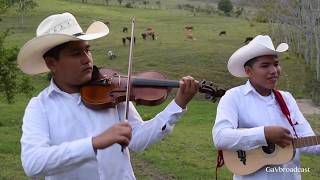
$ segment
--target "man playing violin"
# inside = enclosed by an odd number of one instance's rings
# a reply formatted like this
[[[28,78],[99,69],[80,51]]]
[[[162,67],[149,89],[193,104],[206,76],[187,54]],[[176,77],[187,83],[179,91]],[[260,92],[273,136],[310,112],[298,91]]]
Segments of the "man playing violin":
[[[122,122],[125,109],[125,103],[119,103],[116,107],[100,110],[93,110],[86,107],[82,102],[79,92],[81,85],[91,80],[93,68],[93,60],[88,41],[100,38],[107,35],[109,31],[106,25],[101,22],[95,22],[91,24],[85,33],[84,33],[73,15],[69,13],[51,15],[44,19],[38,27],[36,37],[26,43],[21,49],[18,56],[18,66],[24,73],[32,75],[51,71],[53,75],[49,86],[36,97],[32,98],[26,108],[23,120],[21,144],[22,153],[21,154],[22,164],[26,174],[33,177],[44,176],[49,180],[74,179],[81,179],[85,180],[92,179],[135,179],[128,151],[121,151],[122,147],[126,146],[133,151],[141,151],[162,139],[173,130],[175,124],[184,113],[188,103],[198,91],[198,82],[189,76],[183,77],[175,98],[166,108],[152,119],[144,122],[134,107],[130,102],[128,121]]]

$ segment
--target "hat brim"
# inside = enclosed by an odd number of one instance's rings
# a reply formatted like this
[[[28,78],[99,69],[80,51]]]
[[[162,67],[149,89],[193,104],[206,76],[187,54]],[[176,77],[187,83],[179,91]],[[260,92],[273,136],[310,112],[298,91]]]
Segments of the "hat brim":
[[[268,48],[260,44],[249,44],[243,47],[242,47],[235,52],[233,53],[228,62],[227,66],[229,71],[233,76],[240,77],[247,77],[247,74],[245,73],[244,64],[249,60],[253,58],[265,55],[279,55],[279,54],[288,50],[288,44],[284,43],[282,43],[278,45],[279,46],[275,50]]]
[[[46,65],[43,55],[45,53],[52,48],[63,43],[71,41],[88,40],[92,40],[100,38],[107,35],[109,31],[108,27],[101,22],[93,22],[89,27],[86,34],[79,36],[75,36],[63,34],[50,34],[37,37],[30,40],[21,48],[17,58],[18,67],[25,73],[28,74],[33,75],[41,73],[48,72],[49,70]]]

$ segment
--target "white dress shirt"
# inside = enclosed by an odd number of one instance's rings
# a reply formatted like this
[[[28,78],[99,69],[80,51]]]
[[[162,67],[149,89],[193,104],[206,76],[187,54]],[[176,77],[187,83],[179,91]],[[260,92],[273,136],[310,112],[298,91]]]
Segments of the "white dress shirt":
[[[249,80],[248,80],[246,84],[228,90],[224,96],[220,100],[218,105],[215,123],[212,131],[214,143],[217,148],[221,150],[227,149],[232,150],[248,150],[267,145],[264,132],[264,126],[275,125],[281,126],[287,128],[294,136],[294,132],[288,121],[282,112],[273,93],[269,96],[265,97],[262,96],[254,89]],[[298,137],[309,136],[313,136],[314,133],[309,124],[300,111],[295,100],[289,92],[280,91],[290,112],[293,123],[298,122],[298,123],[295,127]],[[301,179],[301,173],[285,172],[267,172],[265,167],[256,172],[245,176],[240,176],[234,175],[232,179],[241,180],[274,180]],[[297,149],[295,156],[291,161],[286,164],[275,166],[268,166],[274,168],[291,168],[300,167],[300,152],[313,153],[320,153],[320,145]],[[237,130],[237,128],[249,128],[247,129]]]
[[[103,150],[99,150],[95,154],[92,144],[92,137],[96,136],[120,121],[124,116],[125,103],[120,103],[114,108],[110,108],[102,110],[93,110],[86,107],[82,102],[79,93],[69,94],[61,91],[52,80],[50,85],[45,89],[36,97],[32,98],[26,108],[23,120],[21,144],[22,148],[21,157],[23,167],[27,176],[45,176],[47,180],[110,180],[135,179],[130,160],[129,151],[121,152],[121,145],[115,144]],[[143,121],[138,113],[132,103],[130,103],[129,116],[128,120],[132,128],[132,138],[128,147],[133,151],[142,151],[150,145],[162,139],[164,136],[172,131],[175,123],[185,111],[172,101],[166,108],[152,119],[148,121]],[[165,126],[164,130],[161,129]]]

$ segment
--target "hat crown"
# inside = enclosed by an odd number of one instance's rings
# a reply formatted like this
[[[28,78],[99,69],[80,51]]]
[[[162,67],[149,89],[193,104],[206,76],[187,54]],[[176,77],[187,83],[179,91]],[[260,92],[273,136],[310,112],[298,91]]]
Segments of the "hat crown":
[[[58,34],[75,35],[81,33],[83,33],[83,31],[73,15],[67,12],[67,13],[58,14],[52,15],[44,19],[39,25],[37,29],[36,34],[37,37],[50,34]]]
[[[271,36],[265,35],[259,35],[255,37],[248,45],[259,44],[273,50],[275,50],[273,43],[270,37]]]

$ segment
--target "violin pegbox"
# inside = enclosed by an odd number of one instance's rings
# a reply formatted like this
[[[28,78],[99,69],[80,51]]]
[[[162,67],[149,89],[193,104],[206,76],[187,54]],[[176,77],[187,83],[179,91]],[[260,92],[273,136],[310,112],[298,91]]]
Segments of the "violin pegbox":
[[[200,92],[205,94],[205,99],[208,99],[212,101],[212,102],[216,102],[217,98],[222,97],[225,93],[226,90],[218,88],[218,87],[213,84],[213,82],[204,80],[202,80],[199,85],[200,85],[199,89],[199,93]]]

